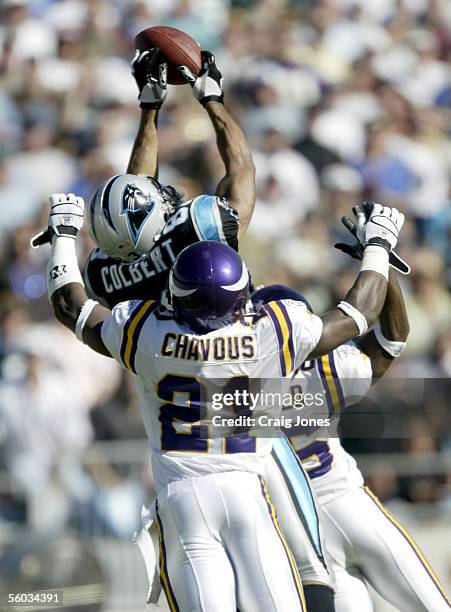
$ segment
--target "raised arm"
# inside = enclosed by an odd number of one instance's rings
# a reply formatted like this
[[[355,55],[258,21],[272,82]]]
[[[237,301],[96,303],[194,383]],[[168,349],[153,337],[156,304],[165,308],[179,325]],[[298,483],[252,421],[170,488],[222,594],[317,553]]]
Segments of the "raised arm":
[[[365,270],[360,272],[354,284],[341,304],[346,304],[351,307],[345,310],[338,307],[326,313],[321,318],[323,322],[323,331],[319,342],[309,358],[313,358],[326,354],[341,345],[365,332],[376,322],[384,303],[387,289],[387,280],[383,273]],[[383,252],[377,254],[372,252],[380,258],[381,268],[384,264],[385,257]]]
[[[112,313],[109,309],[102,306],[97,302],[89,299],[86,293],[81,277],[78,281],[68,283],[53,291],[49,282],[49,297],[57,320],[76,334],[78,338],[95,351],[105,356],[112,357],[101,339],[101,328],[103,321]],[[52,254],[48,262],[50,262],[55,251],[62,248],[65,252],[65,261],[71,261],[75,267],[77,259],[68,254],[72,251],[72,246],[57,244],[63,240],[68,240],[63,238],[52,238]]]
[[[131,64],[132,73],[138,86],[140,107],[142,111],[138,132],[133,147],[126,173],[135,174],[144,174],[158,179],[158,142],[157,131],[159,111],[167,96],[167,65],[163,63],[157,64],[159,51],[157,47],[147,51],[140,52],[137,50]]]
[[[78,265],[75,246],[76,237],[83,224],[84,208],[84,200],[72,194],[55,194],[50,197],[51,206],[47,230],[34,237],[31,242],[32,247],[36,247],[47,242],[51,243],[47,272],[48,295],[57,319],[72,331],[95,351],[106,356],[111,356],[103,343],[100,331],[103,321],[110,315],[111,311],[88,298]]]
[[[361,270],[353,286],[338,307],[322,316],[323,326],[322,337],[309,358],[313,358],[327,353],[353,338],[364,335],[367,331],[377,320],[385,303],[387,291],[387,283],[389,272],[389,254],[396,245],[399,233],[404,221],[404,217],[397,209],[384,207],[379,204],[372,204],[370,208],[364,209],[356,206],[356,211],[359,227],[359,238],[364,248]]]
[[[127,173],[132,174],[143,174],[158,179],[158,138],[157,134],[158,116],[159,110],[143,109],[141,113],[141,117],[138,132],[135,139],[127,169]]]
[[[398,282],[396,273],[392,268],[390,271],[385,302],[379,317],[379,325],[372,331],[359,340],[358,344],[362,351],[370,357],[374,380],[382,377],[393,362],[395,358],[399,356],[404,348],[410,329],[407,312],[401,289]]]
[[[217,196],[226,197],[229,203],[240,215],[239,238],[244,234],[250,222],[255,204],[255,169],[250,148],[241,129],[225,108],[223,101],[223,78],[215,63],[215,57],[209,52],[203,52],[204,64],[204,71],[198,78],[185,66],[180,67],[180,71],[192,87],[194,96],[205,108],[213,125],[216,135],[217,147],[225,167],[225,175],[219,183],[216,192]]]
[[[238,239],[244,234],[250,222],[255,204],[255,169],[250,148],[241,129],[222,104],[217,102],[208,102],[205,107],[215,130],[218,150],[224,163],[225,169],[225,175],[217,185],[216,195],[227,198],[229,203],[240,215],[240,224],[238,234]]]

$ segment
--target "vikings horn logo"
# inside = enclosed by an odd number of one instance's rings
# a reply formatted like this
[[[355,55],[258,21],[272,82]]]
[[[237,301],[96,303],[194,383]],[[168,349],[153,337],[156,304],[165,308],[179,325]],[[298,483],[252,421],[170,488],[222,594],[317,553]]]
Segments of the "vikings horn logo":
[[[123,194],[121,215],[126,215],[128,225],[132,239],[135,245],[138,241],[141,231],[146,220],[155,208],[156,203],[149,194],[144,192],[136,185],[128,184]]]

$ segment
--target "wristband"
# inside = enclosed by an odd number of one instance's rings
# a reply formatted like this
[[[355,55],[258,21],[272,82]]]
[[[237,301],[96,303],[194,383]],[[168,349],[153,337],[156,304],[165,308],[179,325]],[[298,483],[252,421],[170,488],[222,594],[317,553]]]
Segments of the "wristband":
[[[341,310],[347,315],[353,318],[359,330],[359,336],[361,336],[367,332],[368,328],[368,324],[366,319],[364,315],[349,303],[345,301],[341,301],[337,307]]]
[[[92,299],[88,299],[83,305],[80,311],[75,327],[75,333],[78,340],[84,343],[83,336],[83,330],[86,323],[92,311],[96,305],[100,303]]]
[[[51,245],[51,249],[47,267],[47,273],[48,295],[50,299],[55,291],[70,283],[78,283],[83,285],[82,277],[78,265],[75,246],[75,241],[72,237],[58,236],[53,236]]]
[[[365,247],[360,271],[372,271],[381,274],[388,282],[389,266],[389,253],[384,247],[372,244]]]
[[[147,102],[141,101],[139,97],[138,99],[140,103],[139,105],[142,110],[158,110],[162,108],[163,102],[162,101],[158,102]]]
[[[374,329],[374,332],[377,340],[381,347],[390,355],[394,358],[396,358],[400,356],[406,345],[406,342],[397,341],[389,340],[384,337],[379,323]]]
[[[203,98],[199,100],[200,104],[205,107],[209,102],[218,102],[222,104],[224,104],[224,95],[219,96],[215,95],[208,95],[203,97]]]

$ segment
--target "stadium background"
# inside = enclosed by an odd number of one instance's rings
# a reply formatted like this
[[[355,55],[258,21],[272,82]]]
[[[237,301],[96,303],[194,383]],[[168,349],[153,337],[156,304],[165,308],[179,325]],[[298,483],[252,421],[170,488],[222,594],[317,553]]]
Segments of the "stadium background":
[[[414,270],[403,283],[412,329],[405,353],[389,376],[440,378],[451,377],[450,171],[451,147],[448,137],[451,112],[451,5],[444,0],[320,0],[313,2],[298,0],[2,0],[0,7],[0,347],[0,586],[11,588],[16,574],[29,591],[44,577],[52,584],[91,584],[67,595],[80,603],[69,610],[94,610],[103,598],[105,610],[141,610],[145,593],[142,567],[129,539],[138,522],[139,504],[149,497],[151,486],[143,427],[129,379],[112,362],[88,351],[52,319],[46,295],[45,278],[46,251],[30,251],[29,238],[46,224],[48,194],[69,191],[88,198],[98,182],[125,169],[139,118],[136,86],[128,70],[136,32],[152,24],[172,25],[190,33],[214,53],[225,78],[227,103],[252,144],[257,168],[258,195],[255,215],[241,249],[257,283],[283,282],[305,292],[318,312],[324,312],[349,286],[355,272],[352,262],[331,246],[345,237],[338,219],[358,200],[368,196],[403,209],[407,216],[401,251]],[[451,582],[451,557],[448,546],[451,521],[451,441],[448,406],[437,421],[411,420],[411,440],[363,440],[351,442],[375,491],[416,534],[448,588]],[[194,103],[188,87],[171,87],[160,120],[160,178],[190,195],[212,191],[222,170],[205,112]],[[93,246],[86,234],[79,242],[81,264]],[[80,550],[75,541],[54,537],[74,537],[89,548]],[[378,602],[378,611],[392,609]]]

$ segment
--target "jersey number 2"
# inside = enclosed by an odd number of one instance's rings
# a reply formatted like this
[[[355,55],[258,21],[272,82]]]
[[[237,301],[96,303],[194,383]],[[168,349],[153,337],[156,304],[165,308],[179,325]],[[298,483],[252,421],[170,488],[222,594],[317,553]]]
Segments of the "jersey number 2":
[[[177,451],[186,452],[209,453],[209,426],[199,423],[205,413],[206,392],[203,386],[197,379],[178,375],[168,374],[157,384],[157,394],[160,399],[167,402],[161,406],[159,419],[161,423],[161,448],[163,452]],[[256,452],[256,439],[242,434],[247,433],[243,431],[238,435],[223,437],[223,453]],[[247,376],[239,376],[229,380],[223,388],[223,393],[230,393],[238,387],[248,386],[249,380]],[[186,404],[182,406],[173,403],[178,394],[188,396]]]

